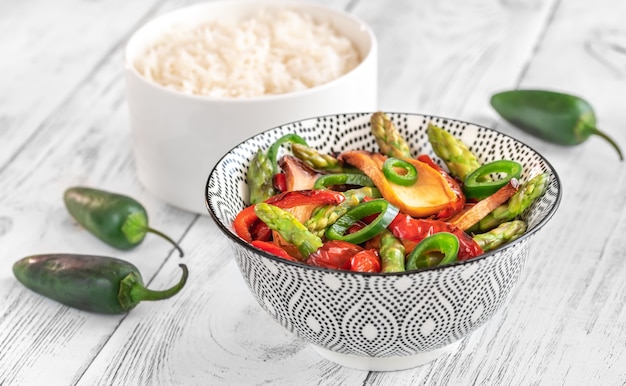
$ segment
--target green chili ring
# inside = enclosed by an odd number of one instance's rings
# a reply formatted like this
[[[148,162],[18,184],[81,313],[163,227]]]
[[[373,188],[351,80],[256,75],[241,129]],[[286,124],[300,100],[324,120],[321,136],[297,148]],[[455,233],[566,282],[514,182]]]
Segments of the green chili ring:
[[[437,266],[451,263],[457,260],[458,253],[460,244],[458,238],[454,234],[447,232],[439,232],[427,237],[417,244],[411,253],[407,257],[406,270],[415,270]]]
[[[339,240],[359,244],[368,240],[376,236],[389,226],[399,212],[399,209],[383,199],[374,199],[374,200],[363,202],[351,209],[342,216],[332,225],[325,232],[326,237],[331,240]],[[380,214],[371,223],[358,231],[350,234],[345,234],[348,229],[358,221],[366,217],[378,213]]]
[[[418,172],[414,165],[404,160],[393,157],[390,157],[385,160],[382,170],[387,180],[398,185],[405,186],[410,186],[416,183],[418,176]],[[404,170],[405,174],[399,174],[395,169],[400,169]]]
[[[522,165],[514,161],[506,160],[498,160],[483,165],[468,175],[464,181],[463,190],[467,198],[480,199],[486,198],[507,184],[511,179],[520,177],[522,170]],[[482,181],[483,177],[495,173],[507,174],[504,178],[490,181]]]
[[[277,154],[279,149],[282,144],[288,142],[293,143],[297,143],[303,145],[308,146],[307,142],[303,138],[296,134],[292,133],[285,135],[281,137],[275,142],[271,145],[267,152],[267,156],[270,161],[272,165],[274,174],[278,172],[277,158]]]
[[[367,176],[362,174],[346,173],[339,173],[337,174],[328,174],[320,176],[316,181],[314,185],[314,189],[323,189],[335,185],[341,185],[345,184],[350,185],[356,185],[366,187],[375,187],[375,185],[371,179]]]

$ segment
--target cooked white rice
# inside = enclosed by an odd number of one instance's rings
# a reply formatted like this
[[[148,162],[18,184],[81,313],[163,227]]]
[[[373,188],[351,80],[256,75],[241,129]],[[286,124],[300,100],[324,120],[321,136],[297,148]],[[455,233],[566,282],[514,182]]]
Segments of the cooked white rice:
[[[168,31],[135,62],[136,68],[144,77],[165,87],[185,93],[215,97],[244,98],[273,94],[281,94],[309,88],[329,82],[345,74],[357,66],[360,60],[358,52],[350,41],[336,32],[329,24],[315,21],[309,14],[285,9],[281,10],[262,10],[252,17],[243,21],[215,20],[191,28],[177,27]]]

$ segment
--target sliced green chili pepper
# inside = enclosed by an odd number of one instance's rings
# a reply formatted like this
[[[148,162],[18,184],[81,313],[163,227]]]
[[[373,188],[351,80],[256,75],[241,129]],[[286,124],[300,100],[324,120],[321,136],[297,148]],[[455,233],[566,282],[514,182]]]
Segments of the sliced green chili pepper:
[[[297,143],[303,145],[308,146],[307,142],[303,138],[296,134],[291,133],[280,137],[277,141],[272,144],[268,150],[267,155],[268,158],[272,164],[274,174],[276,174],[278,171],[277,157],[278,151],[282,144],[288,142],[293,143]]]
[[[463,190],[467,198],[482,199],[488,197],[507,184],[511,179],[520,177],[522,170],[522,165],[514,161],[506,160],[498,160],[483,165],[468,175],[464,181]],[[493,174],[506,174],[501,178],[485,179],[485,177]]]
[[[185,255],[179,245],[166,235],[148,226],[148,216],[144,207],[137,201],[127,196],[87,187],[73,187],[66,190],[64,194],[64,202],[69,212],[83,227],[108,244],[119,249],[126,250],[134,247],[141,243],[148,232],[156,234],[170,242],[178,251],[181,257]]]
[[[491,105],[504,119],[521,129],[544,140],[563,145],[572,146],[583,143],[592,135],[597,135],[605,139],[618,153],[620,160],[623,160],[623,154],[616,142],[596,127],[596,117],[591,105],[586,100],[573,95],[543,90],[512,90],[494,94],[491,99]]]
[[[459,240],[454,234],[447,232],[439,232],[427,237],[418,243],[414,249],[407,257],[407,261],[406,266],[407,270],[414,270],[432,267],[451,263],[457,260],[459,248]]]
[[[382,169],[385,176],[390,182],[403,186],[411,186],[417,181],[418,177],[417,169],[411,163],[391,156],[384,161]],[[397,169],[401,169],[405,173],[398,173]]]
[[[399,209],[383,199],[376,199],[364,202],[351,209],[342,216],[332,225],[326,230],[326,237],[331,240],[340,240],[358,244],[366,241],[381,233],[394,219],[398,213]],[[348,229],[358,221],[366,217],[378,213],[380,214],[374,220],[363,228],[353,233],[345,234]]]
[[[167,290],[159,291],[149,290],[144,286],[142,277],[137,267],[126,261],[110,257],[102,256],[68,254],[31,255],[18,260],[13,266],[13,272],[15,276],[23,285],[37,293],[71,307],[97,313],[114,314],[121,314],[129,311],[142,301],[152,301],[170,298],[179,292],[185,285],[188,275],[187,267],[183,264],[179,265],[183,272],[181,279],[177,284]]]
[[[320,176],[315,182],[314,189],[321,189],[326,188],[330,186],[337,185],[354,185],[366,187],[375,187],[375,185],[371,179],[367,176],[363,174],[341,173],[335,174],[328,174]]]

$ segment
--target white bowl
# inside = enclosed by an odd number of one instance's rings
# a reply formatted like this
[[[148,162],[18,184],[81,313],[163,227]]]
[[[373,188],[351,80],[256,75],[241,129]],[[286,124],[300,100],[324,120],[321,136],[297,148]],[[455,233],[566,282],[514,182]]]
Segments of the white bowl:
[[[456,120],[415,114],[387,113],[410,146],[414,156],[425,153],[437,159],[427,138],[426,129],[429,122],[448,130],[470,147],[482,162],[504,159],[517,161],[523,165],[522,181],[540,172],[548,173],[550,182],[545,193],[530,206],[521,216],[528,226],[527,232],[517,240],[472,259],[441,267],[410,272],[387,274],[367,274],[318,268],[280,258],[253,247],[237,236],[232,226],[235,215],[248,204],[247,167],[258,148],[266,149],[285,133],[297,133],[311,146],[327,154],[354,149],[379,151],[370,129],[370,113],[327,116],[305,120],[266,131],[245,141],[227,153],[217,164],[208,179],[206,190],[208,210],[222,231],[232,242],[235,258],[244,279],[260,305],[281,325],[306,341],[323,357],[348,367],[380,371],[405,369],[423,364],[455,349],[458,342],[487,322],[504,303],[521,275],[534,237],[555,213],[561,197],[561,186],[556,172],[546,159],[531,148],[509,136],[487,128]]]
[[[151,193],[168,203],[191,212],[206,214],[204,198],[201,194],[208,173],[222,154],[243,140],[266,129],[309,117],[338,113],[375,110],[377,106],[377,43],[373,32],[365,23],[346,13],[317,4],[298,1],[261,0],[208,2],[184,8],[156,18],[139,29],[128,41],[125,53],[125,68],[135,161],[140,181]],[[361,62],[356,68],[339,78],[326,84],[301,91],[243,99],[216,98],[187,94],[166,88],[144,78],[133,65],[136,58],[171,26],[182,22],[188,25],[222,17],[246,18],[261,9],[280,9],[285,8],[299,10],[309,14],[317,21],[330,23],[335,30],[352,41],[361,56]]]

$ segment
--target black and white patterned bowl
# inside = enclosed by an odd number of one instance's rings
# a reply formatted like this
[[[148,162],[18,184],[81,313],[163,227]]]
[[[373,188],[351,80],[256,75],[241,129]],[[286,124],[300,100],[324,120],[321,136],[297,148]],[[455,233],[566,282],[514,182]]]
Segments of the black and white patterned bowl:
[[[524,166],[522,181],[540,172],[549,172],[550,182],[546,193],[522,215],[529,228],[525,235],[500,249],[486,253],[475,259],[443,267],[408,273],[382,274],[366,274],[318,268],[288,261],[260,251],[240,239],[233,230],[232,223],[237,213],[247,205],[248,199],[245,177],[250,160],[259,147],[266,149],[281,136],[288,133],[296,133],[306,139],[309,145],[327,153],[333,153],[351,149],[379,150],[370,130],[370,112],[319,117],[295,122],[266,131],[245,141],[228,152],[216,165],[209,176],[206,188],[206,199],[208,210],[225,235],[231,239],[236,261],[245,280],[260,305],[283,327],[310,343],[323,357],[349,367],[371,370],[395,370],[412,367],[425,363],[454,348],[456,343],[489,320],[502,305],[518,280],[528,256],[532,239],[556,211],[561,197],[561,186],[556,172],[545,158],[529,147],[513,138],[493,130],[461,121],[417,114],[387,113],[411,147],[414,156],[425,153],[435,157],[426,135],[427,124],[431,122],[449,131],[466,143],[482,162],[503,159],[516,160]]]

